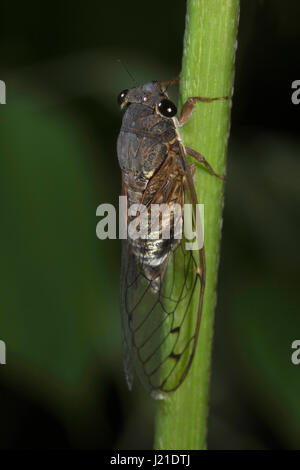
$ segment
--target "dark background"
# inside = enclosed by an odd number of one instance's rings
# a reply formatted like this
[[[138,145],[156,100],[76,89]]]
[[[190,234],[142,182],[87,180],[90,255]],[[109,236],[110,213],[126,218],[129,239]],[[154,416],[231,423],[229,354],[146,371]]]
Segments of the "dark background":
[[[121,90],[133,84],[117,59],[122,59],[139,82],[175,77],[180,69],[185,16],[185,2],[180,0],[143,2],[55,1],[43,3],[30,1],[16,4],[5,0],[1,5],[0,77],[7,85],[7,105],[0,106],[0,187],[1,221],[0,338],[7,344],[7,364],[0,366],[0,449],[75,449],[100,448],[139,449],[152,447],[154,403],[138,385],[129,394],[123,376],[118,298],[120,262],[120,241],[98,241],[95,235],[96,207],[103,202],[117,204],[120,191],[120,175],[116,154],[116,140],[122,117],[115,98]],[[291,363],[291,341],[300,339],[298,222],[300,154],[299,121],[300,106],[291,103],[291,82],[300,78],[299,56],[300,44],[299,20],[300,4],[295,0],[242,0],[236,66],[221,257],[214,348],[208,445],[209,449],[295,449],[300,447],[300,367]]]

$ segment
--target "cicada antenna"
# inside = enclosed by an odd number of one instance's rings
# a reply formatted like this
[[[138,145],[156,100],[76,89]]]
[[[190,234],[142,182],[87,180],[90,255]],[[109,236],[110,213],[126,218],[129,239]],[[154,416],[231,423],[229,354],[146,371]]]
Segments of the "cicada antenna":
[[[132,80],[135,84],[137,87],[138,85],[138,83],[134,77],[129,70],[125,63],[122,62],[121,59],[117,59],[117,62],[119,62],[127,73]]]

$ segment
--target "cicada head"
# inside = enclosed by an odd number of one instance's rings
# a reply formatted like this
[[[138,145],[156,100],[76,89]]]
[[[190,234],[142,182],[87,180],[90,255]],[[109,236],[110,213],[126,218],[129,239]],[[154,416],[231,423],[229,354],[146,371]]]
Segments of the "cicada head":
[[[124,90],[119,94],[118,99],[118,103],[122,109],[132,103],[137,103],[142,104],[153,109],[157,113],[164,117],[171,118],[176,115],[177,111],[175,104],[171,102],[168,98],[167,93],[164,87],[157,81],[152,81],[142,86],[137,86],[133,88]]]

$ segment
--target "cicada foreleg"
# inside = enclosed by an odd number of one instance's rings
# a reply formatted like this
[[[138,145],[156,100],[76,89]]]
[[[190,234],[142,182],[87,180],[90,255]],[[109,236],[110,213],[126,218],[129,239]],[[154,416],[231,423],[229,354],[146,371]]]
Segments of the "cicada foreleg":
[[[166,90],[170,85],[173,85],[179,82],[180,80],[180,75],[178,76],[174,79],[169,80],[161,81],[159,83],[162,89]]]
[[[187,99],[182,108],[180,116],[178,120],[178,123],[180,127],[187,123],[191,117],[194,111],[197,101],[206,102],[211,102],[219,100],[226,100],[229,98],[226,96],[224,97],[215,97],[211,98],[205,97],[191,97]]]

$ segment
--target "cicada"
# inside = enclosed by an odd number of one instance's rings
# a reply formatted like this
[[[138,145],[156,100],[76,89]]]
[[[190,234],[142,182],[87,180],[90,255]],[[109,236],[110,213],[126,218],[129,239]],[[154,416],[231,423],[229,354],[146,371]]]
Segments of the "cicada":
[[[123,335],[124,365],[127,382],[131,390],[135,372],[144,386],[156,397],[177,389],[183,382],[191,366],[196,349],[199,332],[205,284],[205,260],[204,245],[195,250],[186,250],[185,236],[178,237],[178,232],[183,230],[173,212],[168,219],[160,217],[154,237],[128,237],[122,241],[121,304]],[[122,91],[118,97],[118,103],[125,111],[117,144],[118,158],[122,173],[122,195],[127,197],[127,210],[123,215],[128,223],[133,223],[134,219],[130,210],[132,206],[145,208],[137,213],[140,220],[152,220],[151,211],[155,205],[163,205],[168,208],[177,207],[183,208],[187,200],[192,208],[191,225],[196,225],[197,198],[193,182],[193,176],[196,166],[187,164],[187,153],[205,166],[212,175],[218,176],[203,156],[194,150],[185,146],[180,136],[179,128],[191,117],[197,101],[209,102],[226,98],[214,98],[192,97],[186,101],[178,119],[176,106],[167,96],[167,87],[179,79],[161,82],[154,81]],[[170,237],[162,237],[162,231],[167,228]]]

